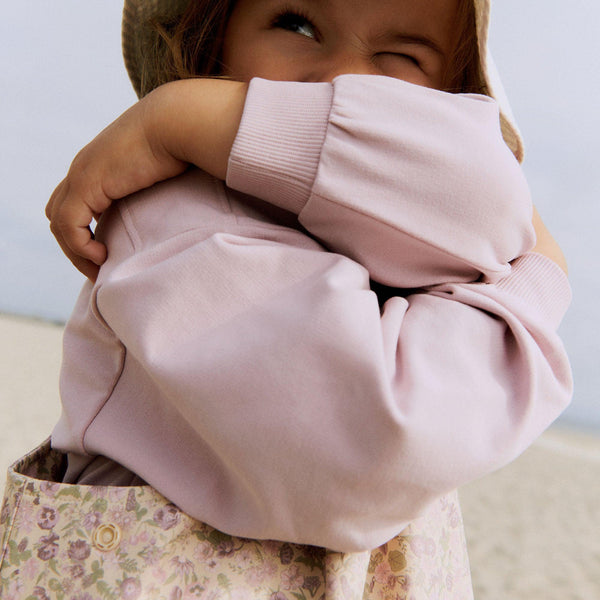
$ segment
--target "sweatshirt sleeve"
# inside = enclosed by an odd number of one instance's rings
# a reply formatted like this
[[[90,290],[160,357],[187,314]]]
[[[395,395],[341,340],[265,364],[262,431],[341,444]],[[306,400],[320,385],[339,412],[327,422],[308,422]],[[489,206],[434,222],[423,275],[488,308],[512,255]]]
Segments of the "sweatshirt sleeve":
[[[449,94],[386,77],[345,74],[331,83],[284,83],[256,79],[251,82],[240,128],[230,156],[227,184],[235,189],[263,199],[297,214],[301,224],[331,250],[341,253],[366,266],[373,280],[392,287],[411,288],[447,282],[497,281],[510,272],[510,262],[533,247],[534,239],[531,199],[521,168],[502,139],[497,103],[487,96]]]
[[[143,239],[140,228],[117,221],[110,229],[113,252],[93,289],[88,288],[65,338],[62,396],[66,414],[54,435],[59,448],[71,423],[68,414],[82,414],[81,404],[97,396],[99,403],[88,411],[92,420],[81,426],[84,451],[108,455],[125,464],[192,516],[233,535],[311,544],[345,552],[371,549],[391,539],[436,498],[513,460],[558,416],[571,398],[569,362],[555,330],[570,299],[567,280],[558,267],[541,255],[528,254],[516,261],[510,274],[495,283],[448,283],[391,298],[381,308],[364,267],[347,257],[326,251],[297,231],[271,227],[245,228],[237,220],[226,233],[208,233],[208,212],[199,219],[203,226],[187,230],[149,248],[139,247],[121,262],[115,239]],[[164,214],[174,216],[173,198],[164,203]],[[112,355],[101,364],[103,347]],[[143,209],[157,213],[149,201]]]

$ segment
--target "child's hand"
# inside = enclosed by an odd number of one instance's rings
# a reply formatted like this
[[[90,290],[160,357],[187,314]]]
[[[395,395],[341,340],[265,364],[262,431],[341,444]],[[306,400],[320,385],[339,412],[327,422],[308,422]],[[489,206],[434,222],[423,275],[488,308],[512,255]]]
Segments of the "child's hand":
[[[90,223],[109,207],[112,201],[149,186],[158,181],[177,175],[186,168],[186,164],[153,146],[148,130],[148,102],[141,101],[135,105],[104,130],[89,144],[79,152],[72,164],[66,177],[54,191],[46,208],[46,214],[50,222],[50,227],[63,251],[76,267],[89,278],[95,279],[99,268],[106,258],[106,247],[94,240],[89,227]]]
[[[222,80],[198,79],[174,82],[160,87],[131,108],[103,131],[76,156],[66,177],[53,192],[45,210],[51,229],[62,249],[78,270],[94,281],[100,266],[106,259],[106,247],[94,240],[89,226],[92,220],[97,218],[116,200],[183,172],[190,162],[219,178],[225,177],[228,156],[237,132],[245,98],[245,84]]]
[[[538,212],[534,206],[533,223],[537,239],[536,244],[532,251],[545,255],[552,260],[567,274],[569,274],[565,257],[558,244],[552,236],[544,224]]]

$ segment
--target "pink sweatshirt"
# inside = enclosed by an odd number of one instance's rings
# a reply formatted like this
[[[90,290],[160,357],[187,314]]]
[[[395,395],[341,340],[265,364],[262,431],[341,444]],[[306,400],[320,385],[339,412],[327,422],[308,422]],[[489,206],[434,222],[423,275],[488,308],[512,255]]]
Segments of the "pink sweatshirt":
[[[570,369],[556,329],[571,298],[566,276],[549,258],[527,252],[533,245],[530,196],[519,166],[502,140],[496,102],[484,96],[447,94],[383,77],[347,75],[325,84],[252,82],[225,185],[196,169],[120,202],[107,214],[97,234],[108,244],[109,256],[95,285],[86,284],[65,332],[61,387],[63,414],[53,434],[53,447],[69,452],[72,464],[82,464],[104,454],[132,470],[192,516],[233,535],[311,544],[348,552],[374,548],[395,536],[434,499],[513,460],[559,415],[571,397]]]

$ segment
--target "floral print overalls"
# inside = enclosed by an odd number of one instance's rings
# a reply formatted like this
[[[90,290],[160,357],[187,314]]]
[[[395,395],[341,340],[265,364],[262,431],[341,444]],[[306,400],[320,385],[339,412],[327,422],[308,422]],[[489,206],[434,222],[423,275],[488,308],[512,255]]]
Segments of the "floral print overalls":
[[[10,467],[0,518],[0,599],[5,600],[309,600],[471,600],[473,596],[462,519],[456,493],[442,498],[398,536],[372,552],[344,554],[316,547],[282,542],[236,538],[219,531],[184,514],[150,486],[112,487],[59,484],[66,457],[51,449],[48,441]]]

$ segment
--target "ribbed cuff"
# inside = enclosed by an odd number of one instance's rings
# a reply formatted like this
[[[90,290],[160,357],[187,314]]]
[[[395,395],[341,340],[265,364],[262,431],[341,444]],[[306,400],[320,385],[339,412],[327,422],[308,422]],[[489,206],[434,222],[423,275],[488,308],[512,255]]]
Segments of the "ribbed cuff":
[[[299,214],[309,197],[316,176],[322,147],[325,139],[333,95],[333,86],[328,83],[277,82],[254,78],[250,84],[240,125],[229,159],[226,184],[233,189],[259,198],[289,211]]]
[[[520,297],[529,303],[533,303],[549,322],[557,329],[570,304],[572,297],[571,289],[567,277],[560,267],[546,256],[536,253],[528,253],[513,262],[511,274],[501,280],[496,284],[498,288]]]

